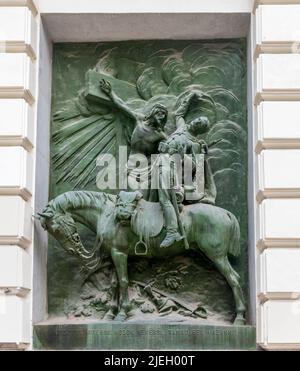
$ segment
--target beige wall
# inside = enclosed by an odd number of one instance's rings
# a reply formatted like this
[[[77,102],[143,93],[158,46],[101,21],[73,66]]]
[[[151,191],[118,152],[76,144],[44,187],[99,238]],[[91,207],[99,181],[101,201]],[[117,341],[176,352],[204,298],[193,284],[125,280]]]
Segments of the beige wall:
[[[32,282],[33,233],[32,212],[34,205],[35,153],[36,111],[37,101],[36,93],[37,69],[38,20],[32,3],[24,1],[16,2],[12,1],[6,2],[0,1],[0,38],[1,42],[0,65],[0,168],[1,172],[0,179],[0,347],[6,347],[16,349],[28,348],[31,342]]]
[[[72,6],[70,6],[70,0],[35,0],[36,3],[41,13],[105,13],[109,14],[118,13],[183,13],[226,12],[242,12],[249,13],[252,9],[252,0],[190,0],[186,1],[178,0],[125,0],[112,0],[108,1],[90,0],[72,0]]]
[[[254,68],[253,75],[254,97],[253,95],[256,157],[255,187],[257,196],[256,211],[257,218],[256,223],[257,261],[257,295],[258,299],[257,310],[258,343],[267,349],[294,349],[300,347],[300,276],[299,272],[300,252],[300,174],[299,170],[300,150],[300,128],[299,124],[300,102],[300,50],[299,46],[300,34],[299,20],[300,10],[300,1],[279,1],[263,0],[256,2],[253,17],[253,48]]]

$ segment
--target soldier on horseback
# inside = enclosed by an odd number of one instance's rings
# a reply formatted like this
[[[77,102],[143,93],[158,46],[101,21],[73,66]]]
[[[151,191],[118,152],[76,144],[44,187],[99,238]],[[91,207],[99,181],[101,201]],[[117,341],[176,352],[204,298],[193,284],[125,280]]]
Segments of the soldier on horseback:
[[[131,307],[129,298],[128,257],[141,255],[146,258],[164,258],[182,254],[189,245],[193,246],[193,251],[201,252],[214,263],[219,272],[225,277],[232,290],[234,296],[236,315],[234,323],[239,326],[245,323],[245,303],[239,275],[235,272],[228,259],[229,254],[237,258],[240,254],[240,231],[239,224],[235,216],[227,210],[213,206],[216,194],[214,182],[209,168],[204,166],[204,178],[212,178],[210,187],[212,197],[209,201],[204,198],[194,200],[193,205],[185,205],[184,210],[180,216],[174,187],[178,185],[171,155],[178,154],[180,159],[189,154],[195,171],[199,166],[196,155],[206,155],[208,145],[197,137],[209,130],[209,120],[203,116],[186,123],[183,109],[177,115],[177,130],[168,138],[163,131],[167,116],[167,109],[160,105],[155,105],[148,116],[141,118],[136,116],[136,126],[131,139],[131,154],[144,154],[148,160],[151,155],[161,153],[158,157],[163,163],[158,165],[161,189],[158,189],[159,200],[163,211],[159,217],[150,210],[147,215],[147,233],[138,234],[140,228],[134,229],[134,220],[139,214],[137,209],[141,203],[143,195],[139,192],[121,192],[117,197],[105,193],[81,191],[65,193],[52,200],[39,216],[42,226],[59,241],[65,250],[78,258],[88,271],[97,269],[101,260],[102,251],[109,253],[116,269],[119,285],[119,301],[117,316],[114,311],[115,303],[113,302],[110,312],[118,320],[125,320]],[[82,224],[96,233],[95,247],[90,251],[84,247],[77,230],[76,223]],[[115,101],[117,106],[128,110],[127,106],[112,93],[110,85],[103,82],[102,89]],[[145,236],[149,238],[144,253],[137,254]],[[159,248],[172,246],[177,241],[184,239],[184,243],[178,244],[171,249]],[[148,202],[144,207],[149,209],[149,204],[158,206],[158,203]],[[173,181],[169,184],[166,177],[173,177]],[[164,218],[167,234],[162,228]],[[151,222],[155,228],[148,233]],[[186,187],[185,180],[182,185]],[[188,100],[184,103],[189,104]]]
[[[130,182],[130,177],[140,180],[146,178],[146,183],[152,177],[151,155],[158,154],[158,148],[161,141],[167,140],[167,136],[164,132],[164,127],[167,121],[168,113],[167,108],[160,104],[155,104],[148,115],[140,115],[133,111],[116,95],[108,81],[102,80],[100,83],[100,87],[104,93],[108,95],[117,108],[118,108],[128,116],[135,121],[135,128],[132,134],[130,145],[131,149],[128,167],[131,171],[127,174]],[[160,246],[164,248],[171,246],[176,242],[184,239],[179,232],[178,220],[168,187],[164,183],[164,179],[159,177],[158,198],[163,211],[167,233]],[[147,159],[147,163],[145,169],[138,169],[138,173],[136,173],[136,163],[139,159],[139,155],[144,155]],[[149,190],[145,189],[148,197],[144,197],[149,199]],[[139,190],[143,191],[142,185],[140,185]]]
[[[198,117],[186,125],[185,116],[193,101],[205,96],[201,92],[193,91],[180,103],[175,115],[177,130],[169,137],[165,134],[164,129],[168,116],[167,108],[160,104],[155,104],[149,114],[144,116],[132,111],[115,93],[108,81],[103,80],[99,83],[101,89],[121,111],[135,121],[135,128],[132,134],[130,144],[131,150],[128,163],[128,181],[135,184],[137,189],[142,191],[145,199],[151,200],[152,189],[147,186],[143,188],[142,179],[146,180],[146,185],[151,179],[151,188],[153,188],[153,178],[157,178],[157,195],[163,211],[165,221],[166,235],[160,246],[165,249],[184,238],[184,231],[180,226],[180,218],[175,194],[175,189],[182,185],[186,191],[193,194],[186,198],[192,202],[202,202],[214,204],[216,196],[216,188],[208,162],[203,160],[203,173],[200,180],[206,185],[205,192],[199,192],[199,188],[188,183],[186,175],[182,184],[178,183],[176,167],[173,160],[168,156],[178,154],[183,158],[186,154],[191,160],[191,171],[194,177],[200,165],[197,161],[197,155],[207,153],[207,146],[205,142],[198,139],[198,135],[205,134],[210,128],[209,120],[205,117]],[[144,169],[135,169],[140,155],[147,157],[147,163]],[[150,164],[151,155],[160,153],[154,165]]]

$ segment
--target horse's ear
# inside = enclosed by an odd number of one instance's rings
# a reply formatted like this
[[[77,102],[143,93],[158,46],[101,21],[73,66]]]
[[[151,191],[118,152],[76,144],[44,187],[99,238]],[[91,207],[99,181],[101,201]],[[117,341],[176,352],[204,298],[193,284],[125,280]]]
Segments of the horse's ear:
[[[52,216],[52,214],[45,212],[46,213],[41,212],[43,213],[37,213],[38,217],[41,218],[48,218]]]
[[[136,191],[135,194],[136,194],[135,199],[137,201],[141,200],[143,198],[143,194],[139,191]]]
[[[46,230],[47,230],[47,227],[46,220],[45,220],[48,216],[45,214],[41,213],[37,213],[37,215],[33,215],[34,218],[39,220],[43,229]]]

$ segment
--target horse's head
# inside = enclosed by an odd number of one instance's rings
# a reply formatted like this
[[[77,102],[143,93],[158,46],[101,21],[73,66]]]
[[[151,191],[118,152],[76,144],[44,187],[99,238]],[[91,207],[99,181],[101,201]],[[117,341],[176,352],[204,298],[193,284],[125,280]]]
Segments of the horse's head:
[[[118,221],[123,225],[129,224],[134,213],[135,212],[138,201],[143,198],[143,197],[142,193],[138,191],[134,192],[129,192],[121,191],[117,197],[115,214],[116,216],[117,221]]]
[[[85,265],[93,259],[95,255],[95,251],[90,252],[85,249],[81,241],[81,239],[78,233],[76,224],[73,218],[70,214],[66,213],[59,213],[55,212],[48,206],[43,212],[38,214],[42,227],[52,235],[61,245],[67,252],[73,255],[78,258]]]

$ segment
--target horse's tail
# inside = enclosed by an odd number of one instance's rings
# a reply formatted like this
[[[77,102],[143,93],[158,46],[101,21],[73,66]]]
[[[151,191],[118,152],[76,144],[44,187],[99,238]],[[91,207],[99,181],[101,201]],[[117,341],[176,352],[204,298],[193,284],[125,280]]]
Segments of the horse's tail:
[[[240,229],[238,221],[234,215],[230,213],[228,213],[228,215],[231,221],[231,229],[229,245],[229,249],[228,251],[232,256],[237,257],[239,256],[241,252],[240,247]]]

